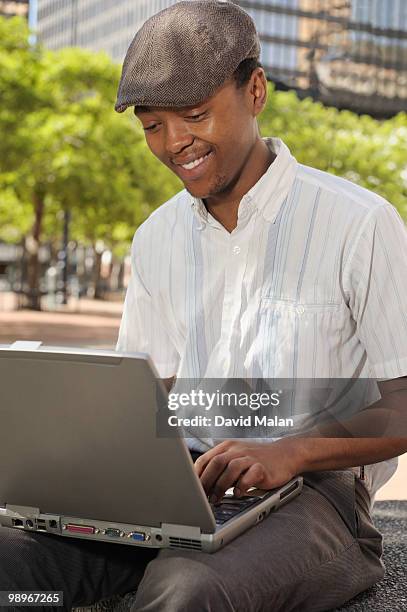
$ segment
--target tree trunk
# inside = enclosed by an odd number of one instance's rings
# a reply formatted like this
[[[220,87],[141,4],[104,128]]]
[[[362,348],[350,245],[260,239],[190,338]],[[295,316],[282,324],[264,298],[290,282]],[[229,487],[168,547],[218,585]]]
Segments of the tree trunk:
[[[102,255],[103,253],[94,248],[94,260],[93,281],[94,285],[93,296],[94,299],[103,299],[103,292],[101,280],[101,273]]]
[[[28,256],[27,275],[28,286],[27,301],[27,308],[34,310],[41,310],[40,290],[39,286],[40,280],[40,266],[38,258],[42,228],[42,224],[44,213],[44,197],[42,193],[34,192],[34,213],[35,217],[32,232],[26,241],[26,248]]]
[[[124,259],[120,261],[120,266],[118,276],[118,283],[117,287],[118,291],[122,291],[124,288],[124,286],[125,264]]]

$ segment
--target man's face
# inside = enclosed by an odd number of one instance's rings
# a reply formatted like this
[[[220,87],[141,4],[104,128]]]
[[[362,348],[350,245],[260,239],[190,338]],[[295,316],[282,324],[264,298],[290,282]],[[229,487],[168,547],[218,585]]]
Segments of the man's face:
[[[238,89],[233,79],[217,90],[215,94],[204,102],[196,106],[179,108],[137,107],[135,113],[142,123],[148,145],[153,154],[182,180],[186,188],[193,196],[203,198],[231,191],[239,178],[255,141],[257,132],[256,114],[250,93],[250,83]]]

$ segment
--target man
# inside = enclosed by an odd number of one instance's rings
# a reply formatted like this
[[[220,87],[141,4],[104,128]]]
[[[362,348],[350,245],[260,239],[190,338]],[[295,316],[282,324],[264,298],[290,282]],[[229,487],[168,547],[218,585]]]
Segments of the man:
[[[305,485],[301,495],[214,555],[178,550],[148,551],[62,539],[4,529],[0,531],[0,581],[3,589],[64,590],[66,605],[88,603],[118,593],[137,590],[132,609],[140,611],[314,611],[335,608],[382,577],[381,538],[370,519],[371,496],[395,468],[383,463],[365,469],[365,480],[356,477],[352,467],[382,462],[407,450],[406,440],[395,436],[389,413],[399,426],[406,400],[407,350],[406,287],[407,241],[404,226],[392,207],[377,196],[343,180],[299,165],[279,139],[261,139],[256,120],[266,103],[266,78],[258,62],[259,43],[253,22],[246,13],[233,4],[212,0],[181,2],[151,18],[135,36],[125,59],[116,108],[120,113],[131,105],[142,123],[151,152],[180,177],[186,189],[156,211],[134,235],[132,272],[117,349],[148,352],[169,387],[177,379],[371,378],[369,401],[378,400],[376,378],[383,398],[369,409],[368,422],[380,433],[387,426],[394,437],[374,438],[291,436],[275,441],[231,440],[212,445],[213,431],[208,431],[208,440],[190,439],[191,449],[202,453],[195,466],[207,493],[215,502],[230,485],[238,496],[253,485],[270,489],[303,472]],[[346,426],[353,435],[365,435],[366,421],[354,416]],[[328,423],[325,433],[339,432]]]

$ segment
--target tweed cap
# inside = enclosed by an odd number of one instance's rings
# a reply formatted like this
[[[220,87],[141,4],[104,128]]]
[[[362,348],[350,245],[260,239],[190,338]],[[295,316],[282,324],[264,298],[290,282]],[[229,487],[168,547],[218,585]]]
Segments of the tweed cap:
[[[182,107],[198,104],[212,95],[225,81],[231,77],[238,66],[245,59],[259,57],[260,45],[254,22],[244,10],[231,2],[223,0],[186,0],[177,3],[151,17],[136,34],[128,50],[124,60],[115,109],[119,114],[131,106]]]

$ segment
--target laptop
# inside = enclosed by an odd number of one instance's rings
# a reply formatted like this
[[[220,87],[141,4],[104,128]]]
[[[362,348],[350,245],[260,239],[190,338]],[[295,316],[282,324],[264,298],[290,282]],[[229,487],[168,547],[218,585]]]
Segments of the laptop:
[[[237,500],[229,491],[217,506],[210,504],[194,468],[190,452],[182,436],[160,437],[156,431],[156,408],[167,401],[167,393],[148,357],[143,354],[119,353],[114,351],[42,346],[39,342],[17,342],[10,346],[0,346],[0,423],[0,525],[47,534],[145,547],[164,547],[214,552],[299,494],[303,479],[299,477],[272,491],[255,491]]]

